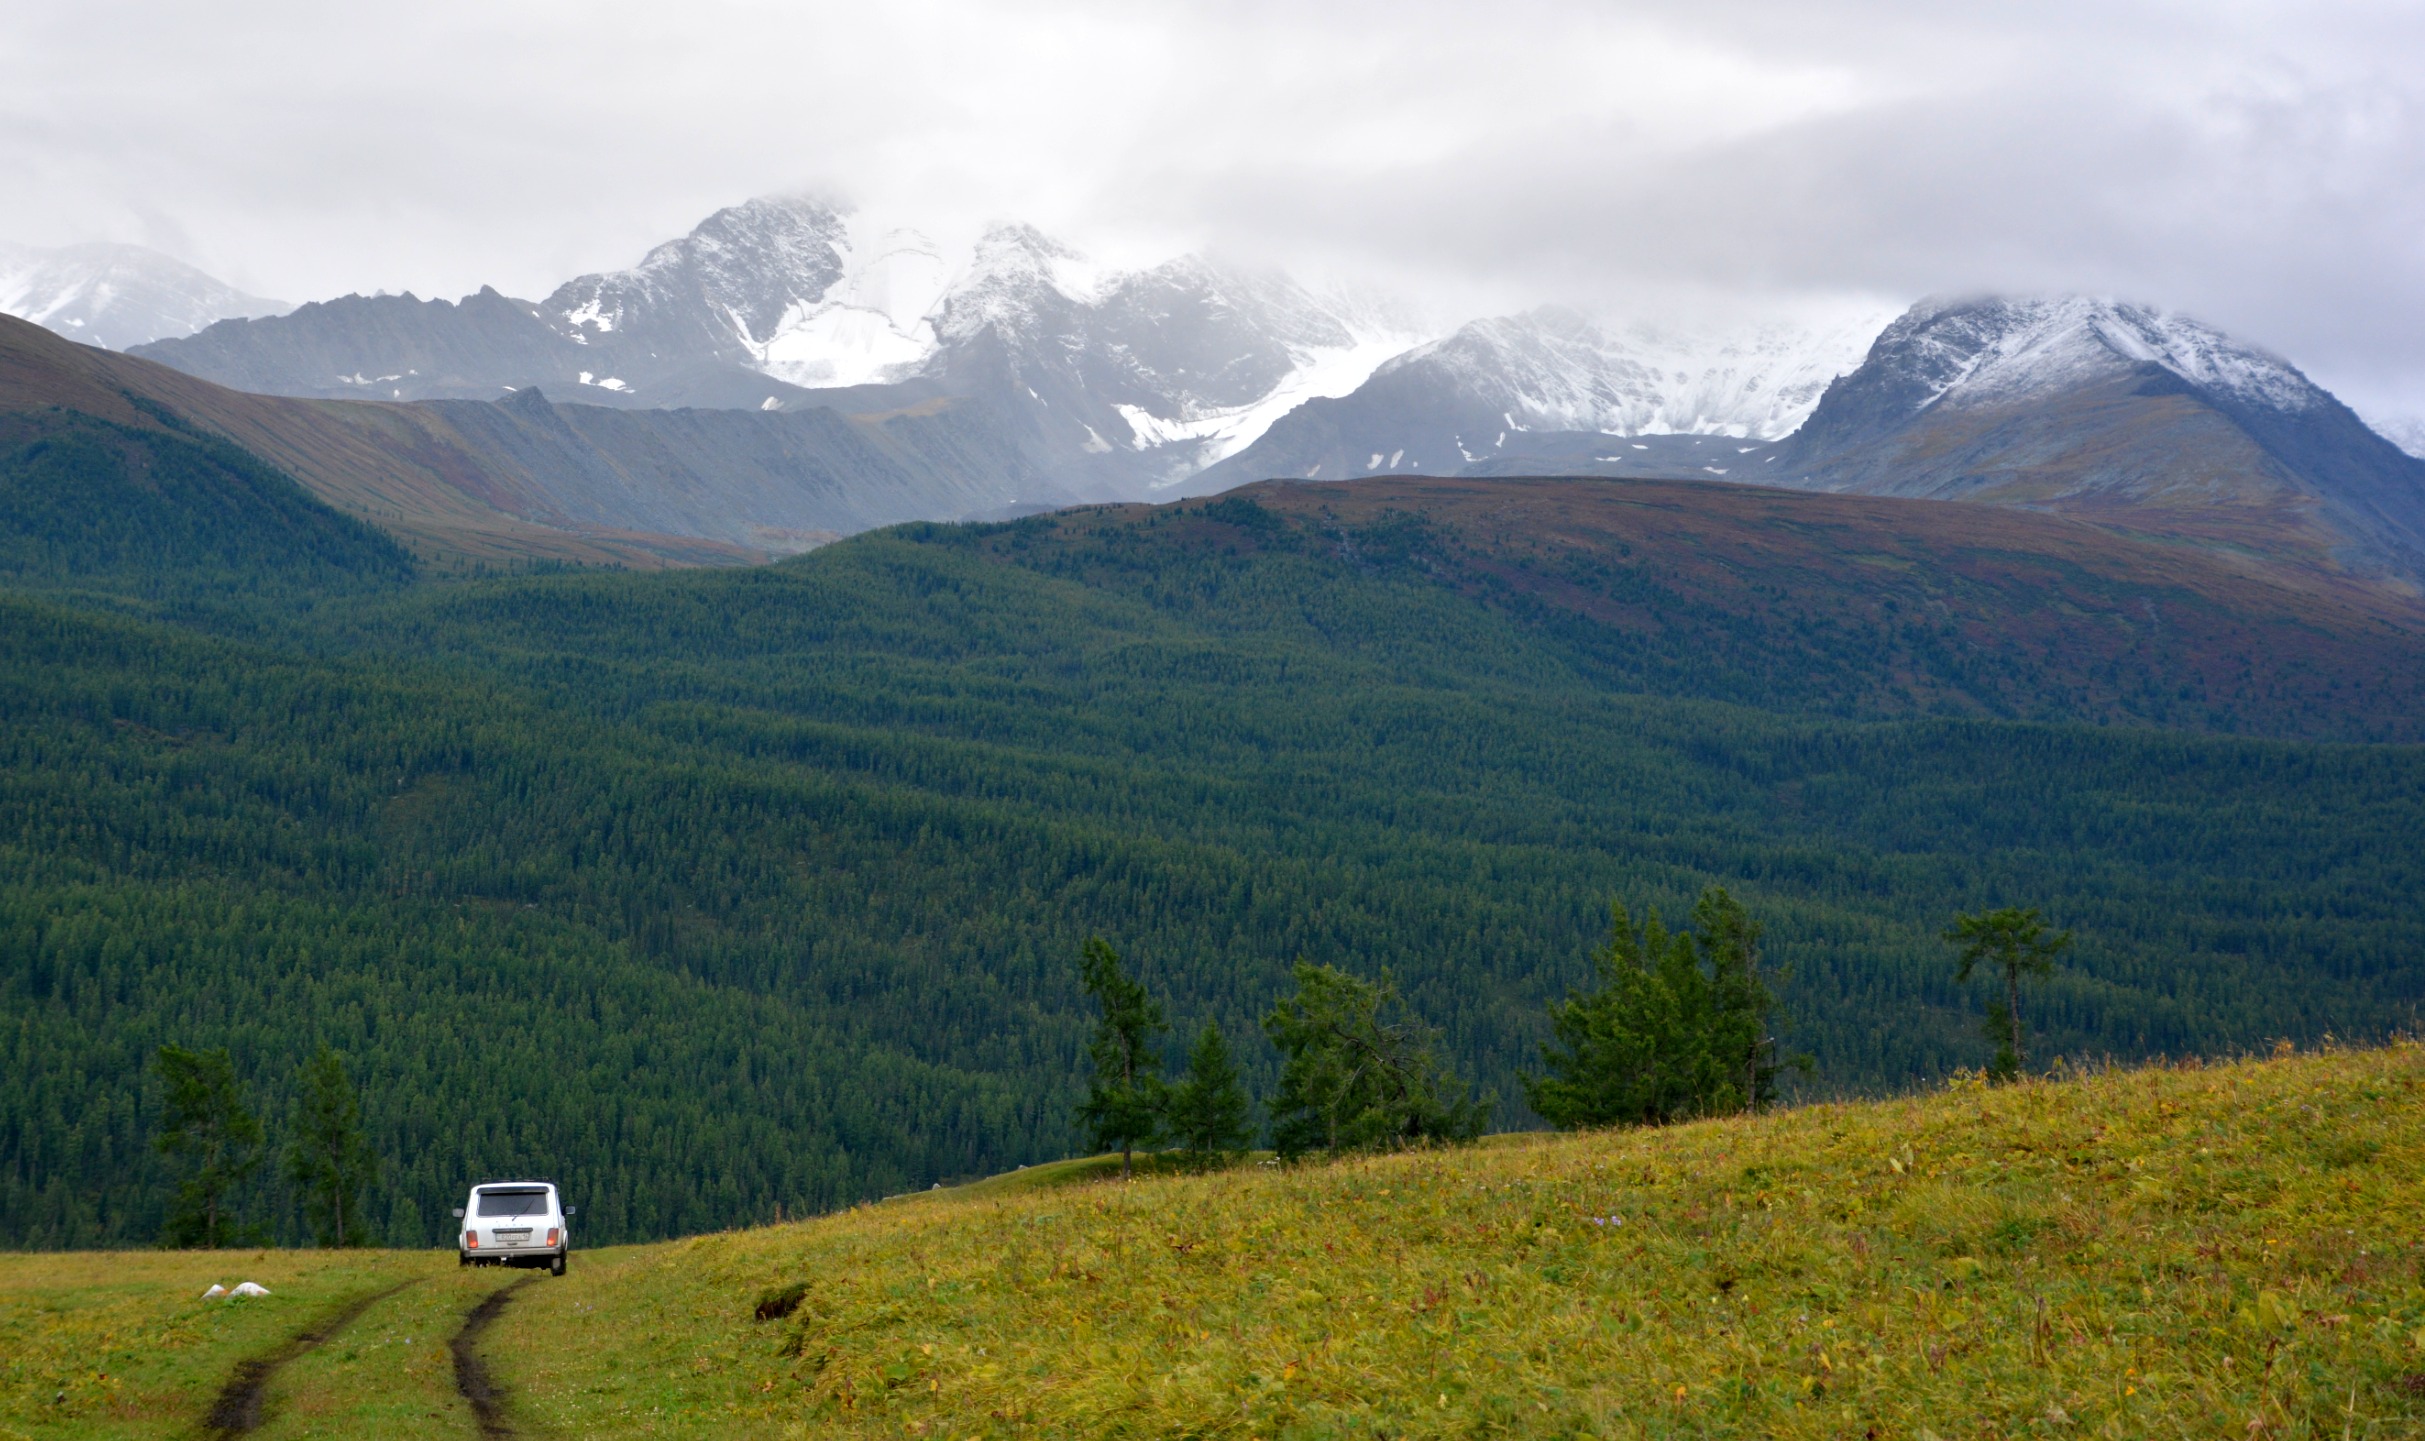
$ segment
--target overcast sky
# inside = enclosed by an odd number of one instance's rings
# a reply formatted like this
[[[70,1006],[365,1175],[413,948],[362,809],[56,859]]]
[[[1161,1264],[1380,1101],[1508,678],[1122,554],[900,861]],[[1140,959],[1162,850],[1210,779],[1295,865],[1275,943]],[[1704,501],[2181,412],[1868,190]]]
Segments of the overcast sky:
[[[723,203],[809,187],[946,231],[992,217],[1027,219],[1115,259],[1207,247],[1319,274],[1361,274],[1459,308],[1557,298],[1618,304],[2028,288],[2113,292],[2188,311],[2280,350],[2365,407],[2425,415],[2425,4],[2136,0],[1821,4],[1806,0],[1182,3],[751,2],[625,3],[13,0],[0,25],[0,237],[39,244],[106,238],[151,243],[257,292],[298,300],[379,288],[452,296],[488,283],[528,297],[582,271],[621,266]]]

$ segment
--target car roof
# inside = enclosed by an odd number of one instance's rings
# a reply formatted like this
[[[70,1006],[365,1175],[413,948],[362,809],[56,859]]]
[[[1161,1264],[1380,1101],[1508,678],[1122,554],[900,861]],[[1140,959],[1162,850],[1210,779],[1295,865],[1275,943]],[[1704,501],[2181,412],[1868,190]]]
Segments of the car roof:
[[[538,1189],[555,1190],[554,1182],[534,1180],[527,1181],[488,1181],[475,1184],[474,1191],[482,1193],[510,1189]]]

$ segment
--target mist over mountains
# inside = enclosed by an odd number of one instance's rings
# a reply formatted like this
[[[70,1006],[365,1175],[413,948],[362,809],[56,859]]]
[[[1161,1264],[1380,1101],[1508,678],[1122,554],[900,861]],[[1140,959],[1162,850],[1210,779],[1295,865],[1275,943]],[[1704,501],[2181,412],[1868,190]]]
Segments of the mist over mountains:
[[[960,247],[812,198],[770,196],[723,209],[625,270],[578,276],[536,302],[485,289],[458,301],[354,294],[285,311],[131,247],[89,247],[11,270],[10,307],[73,337],[101,342],[241,392],[303,398],[449,403],[447,430],[529,479],[508,510],[548,525],[700,539],[777,551],[893,517],[959,519],[1093,501],[1208,494],[1271,477],[1334,480],[1382,474],[1687,477],[2054,509],[2203,543],[2292,550],[2302,562],[2416,583],[2425,573],[2425,467],[2282,359],[2195,322],[2136,305],[2064,296],[1842,305],[1735,325],[1619,322],[1556,306],[1442,328],[1382,296],[1315,289],[1282,273],[1185,256],[1141,270],[1111,270],[1031,226],[996,225]],[[869,425],[929,436],[856,482],[830,441]],[[807,453],[706,416],[732,411],[827,415]],[[627,422],[578,420],[585,406],[630,413]],[[709,456],[694,466],[628,456]],[[746,484],[717,471],[739,454]]]
[[[98,242],[49,249],[0,244],[0,312],[33,321],[84,343],[120,350],[157,339],[183,337],[227,318],[279,315],[292,308],[287,303],[246,294],[183,262],[146,247]]]
[[[880,228],[815,199],[777,197],[726,208],[625,271],[577,277],[535,303],[484,290],[457,303],[406,296],[347,296],[268,321],[233,324],[140,350],[148,358],[240,390],[320,398],[496,400],[537,386],[554,396],[619,407],[787,410],[817,405],[874,413],[947,400],[981,406],[1031,465],[1068,493],[1100,499],[1141,493],[1186,477],[1254,438],[1273,419],[1309,395],[1348,390],[1382,361],[1422,338],[1410,320],[1383,301],[1316,293],[1279,274],[1227,267],[1189,256],[1141,272],[1107,273],[1033,227],[996,225],[959,256],[914,231]]]

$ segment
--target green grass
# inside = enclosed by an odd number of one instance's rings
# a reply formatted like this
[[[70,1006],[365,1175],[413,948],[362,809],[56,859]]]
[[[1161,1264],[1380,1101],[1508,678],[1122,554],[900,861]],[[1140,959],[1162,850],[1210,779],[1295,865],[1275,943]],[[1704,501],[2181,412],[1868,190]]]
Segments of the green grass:
[[[1120,1178],[1120,1158],[1115,1154],[1066,1159],[1030,1166],[956,1186],[906,1193],[886,1199],[888,1205],[924,1200],[984,1201],[1103,1182],[1117,1182]],[[1195,1172],[1177,1153],[1137,1153],[1132,1160],[1132,1174],[1135,1179],[1183,1177]],[[1243,1158],[1241,1164],[1269,1163],[1273,1153],[1258,1150]]]
[[[795,1223],[577,1255],[571,1275],[524,1289],[486,1347],[522,1429],[532,1435],[901,1436],[1937,1436],[2409,1437],[2425,1428],[2425,1048],[2405,1045],[2227,1064],[2124,1070],[1642,1131],[1501,1137],[1471,1148],[1118,1181],[1099,1157]],[[361,1287],[421,1278],[282,1374],[268,1435],[468,1434],[471,1419],[446,1394],[445,1335],[502,1274],[457,1271],[443,1253],[342,1256],[15,1256],[0,1265],[0,1324],[11,1347],[0,1425],[25,1436],[168,1434],[200,1410],[226,1369]],[[262,1274],[282,1295],[252,1310],[193,1301],[208,1276]],[[804,1286],[791,1317],[754,1320],[761,1294]]]
[[[570,1434],[610,1433],[645,1415],[661,1429],[773,1435],[1593,1435],[1630,1436],[2413,1435],[2425,1424],[2425,1299],[2415,1218],[2425,1190],[2425,1050],[2405,1047],[2258,1063],[2132,1071],[1637,1132],[1509,1138],[1491,1147],[1184,1178],[921,1197],[802,1225],[743,1231],[591,1259],[590,1277],[616,1299],[576,1314],[573,1290],[537,1291],[522,1323],[544,1333],[570,1326],[562,1351],[508,1365],[531,1416]],[[751,1320],[756,1295],[792,1280],[809,1285],[799,1312],[781,1323]]]
[[[333,1308],[404,1281],[453,1271],[452,1259],[424,1252],[93,1252],[0,1254],[0,1438],[185,1436],[192,1432],[239,1361],[269,1353]],[[255,1280],[273,1292],[267,1299],[203,1300],[200,1295],[213,1283],[231,1284]],[[434,1339],[443,1356],[444,1331]]]
[[[445,1253],[399,1253],[409,1263],[427,1262],[428,1274],[364,1314],[326,1344],[297,1357],[279,1372],[270,1392],[263,1426],[252,1434],[261,1441],[352,1435],[381,1438],[470,1436],[478,1429],[470,1406],[457,1395],[449,1341],[460,1328],[465,1314],[495,1289],[536,1272],[459,1269]],[[511,1327],[502,1325],[490,1333],[492,1340]]]

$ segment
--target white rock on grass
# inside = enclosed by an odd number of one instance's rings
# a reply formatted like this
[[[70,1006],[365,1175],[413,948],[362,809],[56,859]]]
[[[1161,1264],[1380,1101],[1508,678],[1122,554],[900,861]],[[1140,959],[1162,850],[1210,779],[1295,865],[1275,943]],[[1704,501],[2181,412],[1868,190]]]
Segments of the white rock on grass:
[[[233,1288],[229,1295],[233,1297],[259,1297],[273,1294],[265,1288],[253,1282],[245,1281]]]
[[[202,1299],[211,1299],[224,1296],[228,1294],[226,1286],[214,1282],[202,1295]]]

